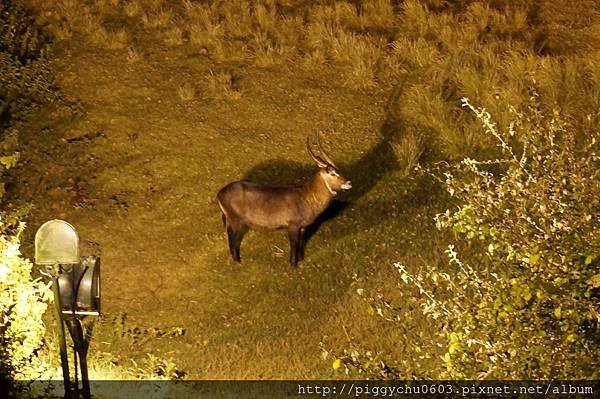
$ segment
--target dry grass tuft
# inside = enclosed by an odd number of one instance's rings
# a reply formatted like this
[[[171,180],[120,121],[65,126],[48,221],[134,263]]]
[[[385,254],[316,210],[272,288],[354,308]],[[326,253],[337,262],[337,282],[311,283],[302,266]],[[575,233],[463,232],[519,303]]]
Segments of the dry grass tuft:
[[[104,48],[108,48],[110,41],[108,32],[102,25],[98,24],[95,28],[92,28],[90,24],[88,32],[89,41],[94,45],[98,47]]]
[[[253,50],[254,56],[254,65],[261,67],[269,67],[275,65],[284,61],[287,57],[291,58],[292,49],[291,47],[283,46],[275,42],[269,34],[260,31],[255,33],[251,40],[250,45]]]
[[[206,79],[206,85],[207,91],[214,99],[231,99],[236,100],[241,98],[241,92],[238,90],[234,75],[228,72],[220,72],[216,73],[211,70]]]
[[[73,35],[73,32],[69,24],[62,22],[64,23],[60,23],[54,30],[54,33],[59,40],[66,40],[70,39]]]
[[[181,100],[185,102],[192,100],[195,97],[196,91],[194,87],[190,82],[186,81],[178,87],[177,92],[178,95]]]
[[[161,10],[156,10],[146,13],[142,16],[142,20],[143,24],[146,28],[164,28],[168,26],[172,23],[173,14],[171,10],[165,9],[159,9]]]
[[[278,17],[276,13],[276,9],[273,7],[268,7],[265,5],[259,3],[255,5],[253,12],[253,18],[260,31],[264,32],[271,33],[279,29],[278,25]]]
[[[130,45],[127,51],[127,58],[128,62],[134,63],[140,61],[143,57],[141,53],[134,47]]]
[[[128,47],[131,41],[131,38],[129,33],[126,29],[122,28],[108,33],[108,40],[106,44],[106,48],[111,49],[123,49]]]
[[[95,0],[90,4],[97,15],[106,15],[114,11],[114,10],[118,5],[119,1],[111,0]]]
[[[128,17],[133,17],[138,16],[141,12],[141,7],[138,1],[136,0],[129,0],[123,7],[123,9],[125,13]]]
[[[252,8],[250,2],[246,0],[238,0],[240,1],[225,2],[222,4],[222,8],[218,11],[223,15],[223,19],[226,21],[227,35],[232,39],[244,39],[250,37],[255,32],[252,15]]]
[[[165,0],[145,0],[144,3],[148,9],[155,11],[160,9],[164,7],[165,4]]]
[[[408,133],[398,140],[390,143],[393,151],[399,164],[399,169],[402,176],[408,176],[418,163],[422,154],[424,149],[423,140],[419,137],[417,135]]]
[[[178,26],[174,26],[164,32],[164,42],[169,46],[176,46],[180,45],[184,43],[184,31]]]
[[[398,18],[396,12],[395,14],[394,6],[390,0],[368,0],[363,2],[361,15],[360,16],[360,24],[362,29],[372,29],[377,30],[388,29],[396,25]]]
[[[309,24],[321,25],[329,29],[335,30],[342,29],[355,30],[360,29],[360,20],[356,6],[347,2],[336,2],[331,5],[317,5],[310,8],[308,18]]]
[[[81,6],[79,1],[75,0],[62,0],[56,4],[56,13],[63,19],[67,22],[71,22],[76,20],[81,17]],[[48,3],[44,3],[43,7],[48,7]]]
[[[340,32],[336,37],[332,38],[331,43],[331,54],[333,60],[343,65],[345,72],[345,84],[354,88],[367,88],[376,86],[376,69],[382,55],[381,45],[368,36],[362,36],[357,34]]]

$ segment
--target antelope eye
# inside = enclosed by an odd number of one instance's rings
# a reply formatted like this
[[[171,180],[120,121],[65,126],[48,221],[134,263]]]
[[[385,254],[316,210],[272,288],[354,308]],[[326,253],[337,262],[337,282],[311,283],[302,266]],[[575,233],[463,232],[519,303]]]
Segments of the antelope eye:
[[[334,176],[339,176],[338,172],[333,168],[332,167],[328,167],[327,169],[327,173]]]

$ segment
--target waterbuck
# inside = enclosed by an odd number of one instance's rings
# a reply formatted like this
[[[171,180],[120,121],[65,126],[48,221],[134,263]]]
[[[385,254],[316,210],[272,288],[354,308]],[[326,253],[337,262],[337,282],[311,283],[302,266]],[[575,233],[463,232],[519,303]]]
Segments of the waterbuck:
[[[246,181],[237,181],[229,184],[221,189],[217,195],[218,204],[222,212],[222,217],[227,233],[230,253],[235,262],[241,262],[240,251],[241,242],[247,229],[268,230],[287,229],[290,243],[290,262],[293,267],[303,258],[305,236],[304,232],[330,204],[332,200],[340,190],[347,190],[351,188],[351,182],[340,174],[339,170],[325,152],[322,147],[319,134],[316,136],[320,155],[316,156],[311,148],[310,137],[307,137],[307,150],[319,168],[310,181],[300,186],[273,187]]]

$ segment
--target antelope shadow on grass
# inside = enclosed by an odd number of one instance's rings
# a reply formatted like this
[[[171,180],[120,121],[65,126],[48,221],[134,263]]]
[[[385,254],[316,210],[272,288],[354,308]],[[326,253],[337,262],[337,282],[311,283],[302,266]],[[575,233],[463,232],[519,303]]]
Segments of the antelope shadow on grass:
[[[305,237],[307,243],[323,224],[345,212],[350,207],[352,203],[370,192],[380,180],[397,168],[398,164],[390,143],[396,140],[396,136],[401,132],[400,124],[393,118],[388,118],[380,129],[380,140],[360,158],[348,163],[336,163],[344,175],[352,181],[353,188],[347,192],[339,193],[339,197],[326,209],[311,226],[306,229]],[[258,164],[247,172],[243,179],[274,186],[298,184],[303,183],[315,173],[316,167],[311,164],[305,164],[279,159],[274,159]],[[374,218],[366,216],[364,221],[370,224],[383,222],[385,218]],[[335,162],[336,154],[335,146],[328,151]]]

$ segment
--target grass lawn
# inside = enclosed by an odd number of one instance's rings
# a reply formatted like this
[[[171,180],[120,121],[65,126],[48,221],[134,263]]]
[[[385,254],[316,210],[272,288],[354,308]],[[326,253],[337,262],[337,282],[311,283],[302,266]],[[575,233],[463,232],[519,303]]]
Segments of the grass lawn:
[[[54,39],[48,58],[60,99],[38,110],[20,130],[21,162],[11,171],[6,203],[34,205],[23,240],[24,255],[33,258],[33,234],[44,221],[57,218],[73,223],[79,234],[82,254],[102,256],[103,316],[94,331],[90,352],[91,378],[102,378],[109,364],[133,368],[155,358],[164,359],[191,379],[320,379],[357,377],[356,368],[332,368],[333,359],[370,351],[372,359],[392,359],[400,377],[439,378],[449,365],[440,360],[449,347],[423,313],[423,293],[414,285],[401,284],[394,262],[402,262],[413,273],[427,273],[431,266],[454,273],[444,252],[452,236],[435,228],[434,216],[456,205],[438,181],[412,171],[415,165],[499,152],[476,118],[459,106],[461,97],[468,96],[497,114],[500,128],[509,127],[509,105],[520,106],[530,99],[527,84],[535,76],[551,110],[561,107],[583,134],[597,135],[598,51],[581,38],[594,34],[594,22],[581,22],[572,38],[574,58],[565,58],[560,41],[546,31],[555,22],[542,6],[536,18],[511,2],[471,3],[428,1],[346,3],[262,2],[251,7],[247,1],[220,2],[109,0],[49,2],[30,0],[38,20]],[[307,135],[324,131],[324,147],[354,187],[339,196],[319,222],[306,247],[306,257],[297,268],[290,267],[286,232],[249,232],[241,245],[242,264],[231,261],[215,195],[222,186],[241,178],[275,185],[300,184],[318,170],[305,148]],[[477,244],[459,247],[478,268],[488,264],[477,253]],[[408,318],[385,322],[377,303],[400,311]],[[590,51],[589,58],[577,58],[577,51]],[[359,296],[365,288],[372,299]]]

